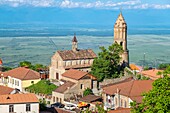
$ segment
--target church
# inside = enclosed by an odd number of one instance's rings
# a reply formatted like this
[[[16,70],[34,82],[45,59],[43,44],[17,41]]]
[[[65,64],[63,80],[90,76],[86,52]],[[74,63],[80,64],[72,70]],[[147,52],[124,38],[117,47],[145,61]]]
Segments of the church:
[[[78,48],[78,41],[76,37],[76,35],[75,34],[72,40],[72,49],[70,50],[66,50],[60,51],[62,50],[57,51],[52,57],[51,59],[50,74],[49,78],[52,79],[62,79],[62,75],[66,70],[73,69],[77,69],[83,71],[88,72],[92,69],[90,68],[93,63],[94,58],[98,57],[97,56],[94,52],[93,50],[89,49],[82,50]]]
[[[49,68],[50,70],[50,74],[49,78],[52,79],[62,79],[62,74],[67,71],[65,70],[73,69],[77,69],[82,71],[89,72],[91,71],[91,68],[90,68],[93,63],[94,59],[98,56],[94,53],[94,51],[90,49],[86,49],[84,50],[78,49],[78,41],[75,35],[74,36],[72,40],[72,49],[70,50],[66,50],[60,51],[62,50],[57,51],[52,57],[51,60],[51,64]],[[122,59],[121,60],[121,64],[124,63],[129,64],[129,52],[127,48],[127,25],[121,11],[115,23],[114,28],[114,42],[112,43],[117,43],[121,45],[124,51],[122,55],[121,54]]]

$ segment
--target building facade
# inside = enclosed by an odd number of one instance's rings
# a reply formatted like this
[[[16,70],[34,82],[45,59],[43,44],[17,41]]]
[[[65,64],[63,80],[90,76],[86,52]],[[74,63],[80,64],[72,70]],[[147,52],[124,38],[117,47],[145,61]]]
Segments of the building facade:
[[[33,94],[27,93],[29,94],[16,94],[4,95],[0,95],[0,112],[3,113],[39,113],[39,101],[35,95]]]
[[[121,56],[122,58],[121,63],[125,62],[125,63],[129,64],[129,52],[127,48],[127,25],[124,18],[122,14],[122,12],[121,12],[118,17],[115,23],[114,28],[114,43],[117,43],[121,45],[123,49],[123,52]]]
[[[147,92],[152,89],[152,85],[153,81],[151,80],[132,80],[130,81],[122,82],[118,83],[102,88],[103,90],[103,97],[104,105],[105,109],[116,109],[120,107],[123,108],[128,108],[132,107],[130,105],[131,102],[136,101],[137,103],[141,103],[142,101],[143,96],[141,95],[145,92]]]
[[[25,88],[31,86],[29,85],[35,84],[41,80],[40,78],[40,74],[37,72],[27,68],[23,67],[20,67],[16,68],[12,70],[5,72],[1,73],[1,82],[2,82],[1,84],[5,86],[7,86],[13,88],[19,89],[21,92],[24,91]]]
[[[97,57],[95,53],[94,54],[93,50],[89,49],[84,50],[78,49],[78,42],[76,36],[74,36],[72,42],[72,50],[68,50],[58,51],[52,56],[51,61],[49,76],[50,79],[60,79],[58,80],[62,79],[62,76],[61,76],[66,70],[73,69],[81,70],[87,72],[91,71],[91,70],[90,66],[92,65],[94,58],[96,58]]]

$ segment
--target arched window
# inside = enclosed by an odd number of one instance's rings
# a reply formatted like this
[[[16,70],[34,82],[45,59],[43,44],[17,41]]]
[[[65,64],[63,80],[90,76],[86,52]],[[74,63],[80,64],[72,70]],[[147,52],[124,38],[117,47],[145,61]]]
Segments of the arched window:
[[[121,98],[121,105],[119,106],[123,107],[123,100]]]
[[[120,45],[123,46],[123,42],[120,42]]]

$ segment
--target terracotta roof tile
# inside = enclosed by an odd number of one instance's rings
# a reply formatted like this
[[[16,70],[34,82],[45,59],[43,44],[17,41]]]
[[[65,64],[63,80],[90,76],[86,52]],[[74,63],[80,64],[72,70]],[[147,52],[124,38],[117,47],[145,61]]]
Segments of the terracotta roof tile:
[[[130,113],[130,108],[120,108],[122,109],[111,110],[107,113]]]
[[[0,65],[4,64],[3,63],[2,59],[0,57]]]
[[[102,97],[93,95],[88,95],[83,97],[79,100],[83,102],[88,102],[89,103],[97,101],[102,99]]]
[[[78,50],[75,52],[72,50],[57,51],[59,55],[60,55],[63,60],[72,60],[87,59],[93,59],[97,57],[95,53],[92,51],[94,50],[88,49],[84,50]]]
[[[132,99],[132,100],[134,99],[138,99],[136,100],[139,104],[141,102],[141,98],[143,93],[146,92],[147,92],[152,89],[152,85],[153,81],[151,80],[131,80],[133,81],[129,81],[127,82],[121,83],[106,87],[103,88],[103,90],[106,94],[113,95],[119,91],[119,94],[126,96]]]
[[[146,70],[141,72],[142,75],[148,77],[153,80],[155,80],[162,77],[161,75],[157,75],[158,72],[163,72],[163,70],[153,69],[151,70]]]
[[[62,76],[73,79],[78,80],[82,78],[83,77],[89,73],[86,72],[73,69],[71,69],[62,74]]]
[[[70,111],[59,108],[54,108],[57,112],[58,113],[73,113]]]
[[[23,103],[38,103],[39,101],[37,97],[36,98],[35,94],[31,93],[27,93],[25,94],[14,94],[4,95],[0,95],[0,104],[8,104]]]
[[[75,83],[68,81],[54,90],[56,91],[54,92],[63,93],[74,85]]]
[[[0,85],[0,95],[10,94],[14,89],[9,87]]]
[[[40,74],[37,72],[33,70],[23,67],[20,67],[13,69],[9,71],[1,73],[4,75],[2,76],[9,76],[22,80],[28,80],[39,79],[40,78]]]

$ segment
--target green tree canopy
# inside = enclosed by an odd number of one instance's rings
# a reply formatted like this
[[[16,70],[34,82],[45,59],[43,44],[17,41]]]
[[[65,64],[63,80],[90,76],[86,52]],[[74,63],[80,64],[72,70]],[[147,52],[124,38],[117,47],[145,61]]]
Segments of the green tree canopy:
[[[19,63],[19,66],[22,67],[29,67],[29,69],[32,65],[31,62],[27,61],[23,61]]]
[[[94,93],[92,91],[90,88],[86,88],[83,93],[84,96],[86,96]]]
[[[135,103],[137,102],[132,102],[131,104],[132,108],[132,112],[135,113],[142,113],[140,112],[149,113],[170,113],[170,77],[167,75],[170,74],[170,65],[164,72],[164,77],[162,78],[160,78],[154,81],[152,85],[153,85],[152,90],[151,90],[147,93],[143,94],[144,97],[142,103],[140,104]]]
[[[107,49],[104,47],[100,47],[101,52],[98,53],[98,57],[94,59],[93,66],[92,64],[91,71],[92,69],[91,73],[95,76],[97,77],[98,81],[102,81],[105,78],[116,78],[118,77],[120,72],[119,68],[120,68],[119,64],[121,59],[120,54],[122,54],[123,51],[122,46],[118,45],[120,44],[115,43],[113,44]]]

